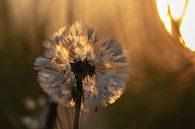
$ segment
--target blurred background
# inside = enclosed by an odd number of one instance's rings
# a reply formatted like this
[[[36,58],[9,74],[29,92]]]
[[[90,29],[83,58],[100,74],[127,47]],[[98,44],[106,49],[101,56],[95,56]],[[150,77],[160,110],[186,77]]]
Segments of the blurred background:
[[[64,25],[69,25],[78,20],[87,26],[95,28],[96,32],[102,35],[105,39],[113,37],[120,42],[125,48],[127,52],[131,66],[131,70],[126,91],[123,95],[117,102],[98,112],[83,113],[81,119],[81,129],[180,129],[195,129],[195,39],[195,18],[193,14],[193,9],[195,5],[192,0],[180,0],[171,3],[170,0],[100,0],[22,0],[1,0],[0,3],[0,98],[0,128],[5,129],[38,129],[42,127],[41,122],[45,120],[47,98],[41,94],[41,90],[36,80],[36,72],[33,68],[33,63],[36,57],[43,54],[43,50],[42,41],[46,40],[51,34]],[[72,121],[72,110],[59,107],[58,110],[59,118],[63,127],[58,126],[57,128],[70,129]]]

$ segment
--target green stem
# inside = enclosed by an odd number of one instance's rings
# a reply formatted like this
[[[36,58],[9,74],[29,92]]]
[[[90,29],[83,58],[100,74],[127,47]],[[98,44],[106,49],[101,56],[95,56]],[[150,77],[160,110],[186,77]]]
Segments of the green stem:
[[[73,129],[79,129],[79,123],[80,111],[81,105],[82,91],[82,80],[83,80],[81,76],[77,75],[75,77],[77,82],[76,83],[76,98],[75,111],[74,120]]]

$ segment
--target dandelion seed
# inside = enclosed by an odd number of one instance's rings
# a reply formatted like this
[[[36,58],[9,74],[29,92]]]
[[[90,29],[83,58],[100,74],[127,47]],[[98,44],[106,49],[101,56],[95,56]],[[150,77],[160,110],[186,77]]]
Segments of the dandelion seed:
[[[38,80],[43,90],[48,94],[56,101],[66,106],[70,107],[75,106],[76,101],[79,93],[81,96],[81,108],[83,111],[87,111],[91,110],[96,111],[100,108],[113,103],[119,98],[125,89],[125,80],[127,79],[127,75],[128,68],[127,59],[121,46],[118,42],[113,39],[105,41],[105,42],[101,40],[99,35],[94,35],[94,29],[86,29],[82,26],[80,22],[77,22],[68,28],[62,28],[53,35],[48,41],[44,42],[44,46],[46,49],[43,57],[38,57],[35,62],[35,69],[39,70],[38,75]],[[81,93],[78,92],[79,87]],[[80,88],[79,86],[80,82],[81,84]]]
[[[85,78],[83,81],[83,92],[84,94],[82,104],[82,110],[96,109],[96,107],[106,106],[108,102],[114,98],[113,102],[120,97],[123,92],[125,88],[125,80],[127,77],[128,66],[127,63],[127,58],[124,54],[123,50],[119,43],[112,39],[106,41],[101,43],[99,34],[93,37],[94,33],[94,29],[88,29],[84,30],[81,23],[77,22],[69,28],[62,28],[58,31],[52,36],[51,36],[49,41],[44,42],[44,46],[46,50],[43,57],[38,57],[35,62],[35,69],[39,70],[38,75],[38,80],[40,84],[44,91],[50,95],[53,99],[62,104],[66,106],[74,106],[74,92],[76,85],[75,75],[78,71],[83,78]],[[94,44],[95,43],[89,39],[99,42]],[[98,44],[102,45],[99,48]]]

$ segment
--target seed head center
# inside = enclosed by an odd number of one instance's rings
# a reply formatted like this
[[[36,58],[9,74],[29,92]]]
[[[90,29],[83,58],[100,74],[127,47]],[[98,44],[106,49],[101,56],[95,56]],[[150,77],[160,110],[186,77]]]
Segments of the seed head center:
[[[83,60],[74,60],[74,62],[70,63],[72,72],[76,75],[82,76],[83,78],[88,75],[91,76],[95,73],[95,66],[91,65],[89,62],[89,60],[85,59]]]

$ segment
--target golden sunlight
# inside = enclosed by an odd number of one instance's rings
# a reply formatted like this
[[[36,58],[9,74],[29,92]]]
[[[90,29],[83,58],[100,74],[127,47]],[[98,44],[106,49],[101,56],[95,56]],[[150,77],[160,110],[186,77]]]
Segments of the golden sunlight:
[[[184,46],[188,48],[192,51],[195,51],[195,24],[194,26],[195,20],[195,15],[193,15],[193,12],[195,12],[195,1],[191,0],[177,0],[177,2],[172,0],[156,0],[157,9],[159,14],[160,18],[169,34],[173,35],[173,36],[178,38]],[[178,30],[178,33],[174,33],[177,32]]]

